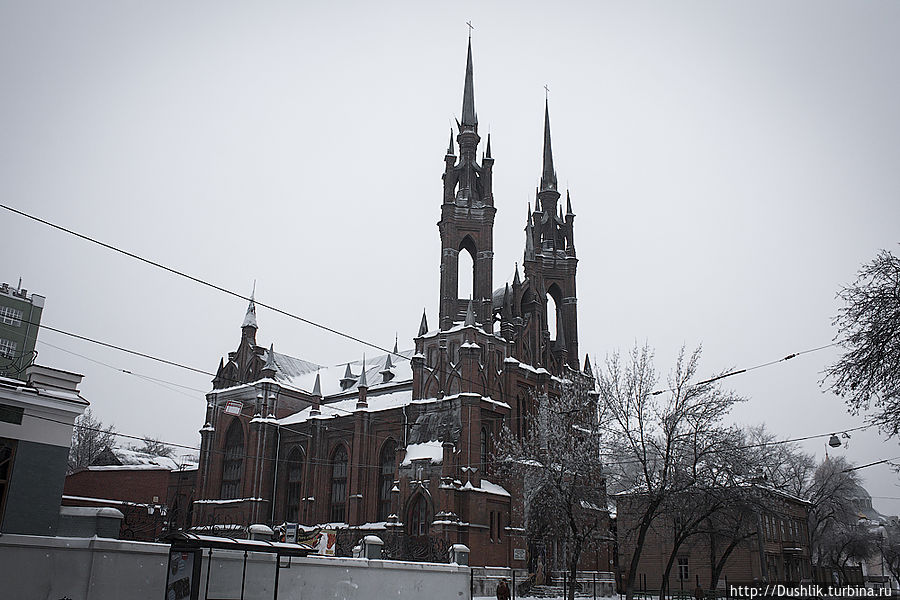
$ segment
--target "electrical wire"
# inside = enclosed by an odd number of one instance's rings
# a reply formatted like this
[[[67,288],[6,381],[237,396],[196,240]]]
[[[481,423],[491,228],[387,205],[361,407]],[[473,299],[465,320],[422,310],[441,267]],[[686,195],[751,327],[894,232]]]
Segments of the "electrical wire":
[[[170,273],[226,294],[249,302],[254,301],[256,305],[260,306],[301,322],[389,354],[393,354],[392,351],[347,333],[306,318],[291,312],[259,301],[219,285],[189,274],[180,270],[146,258],[62,226],[1,203],[1,208],[68,234]],[[410,360],[407,356],[402,358]]]
[[[411,360],[410,358],[329,326],[322,324],[289,311],[270,305],[201,278],[131,252],[4,204],[0,204],[0,207],[21,216],[154,267],[239,299],[250,302],[301,322],[400,358]],[[205,375],[216,376],[207,371],[112,344],[44,325],[40,325],[48,330],[145,358]],[[800,355],[818,351],[837,345],[838,341],[826,345],[793,353],[782,358],[743,369],[736,370],[706,379],[690,385],[695,387],[712,383],[730,377],[790,360]],[[788,440],[772,443],[785,443],[830,435],[824,434],[796,440]],[[659,395],[668,391],[676,391],[670,388],[653,391],[650,395]],[[856,469],[873,465],[865,465]],[[351,415],[353,411],[346,410]],[[124,369],[117,369],[127,373]]]
[[[181,390],[170,387],[173,386],[196,392],[204,395],[207,391],[162,379],[149,376],[103,362],[84,355],[50,343],[43,340],[37,340],[38,344],[44,345],[99,365],[104,366],[113,370],[145,380],[159,385],[169,390],[186,396],[193,399],[197,399],[195,395],[187,393]]]
[[[697,387],[718,381],[725,378],[770,366],[793,359],[801,355],[818,351],[839,345],[841,342],[833,342],[826,345],[789,354],[782,358],[774,360],[747,368],[735,370],[691,384],[689,387]],[[666,392],[676,392],[675,388],[664,388],[650,393],[650,395],[659,395]]]

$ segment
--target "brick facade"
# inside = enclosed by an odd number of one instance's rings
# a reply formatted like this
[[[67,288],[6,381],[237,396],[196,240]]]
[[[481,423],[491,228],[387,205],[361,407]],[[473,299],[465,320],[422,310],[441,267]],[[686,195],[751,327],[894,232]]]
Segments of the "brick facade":
[[[730,554],[719,576],[718,587],[727,583],[776,582],[788,582],[797,583],[812,576],[807,521],[809,504],[803,500],[769,489],[762,504],[743,516],[746,530],[740,537],[744,537]],[[693,592],[699,584],[704,590],[709,588],[711,580],[710,535],[699,533],[685,541],[677,553],[668,578],[668,590],[672,593],[682,590]],[[672,518],[661,513],[648,531],[642,551],[635,581],[635,589],[658,590],[662,587],[666,565],[672,552],[674,535]],[[642,497],[636,495],[618,497],[616,522],[620,581],[624,583],[635,547],[634,534]],[[721,556],[721,552],[726,542],[720,539],[717,543],[717,556]]]
[[[191,524],[197,469],[173,470],[161,467],[156,469],[122,467],[113,469],[95,468],[89,467],[66,476],[63,492],[63,506],[108,506],[122,511],[124,515],[120,537],[145,541],[156,541],[166,530],[185,529]]]

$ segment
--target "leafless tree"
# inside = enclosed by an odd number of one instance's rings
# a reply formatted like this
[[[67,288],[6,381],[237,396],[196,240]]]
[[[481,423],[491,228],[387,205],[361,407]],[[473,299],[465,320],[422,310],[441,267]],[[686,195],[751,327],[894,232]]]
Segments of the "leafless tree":
[[[89,466],[94,460],[105,448],[114,446],[116,437],[113,425],[105,426],[99,419],[95,417],[91,410],[87,409],[81,416],[76,419],[69,453],[67,473],[71,473],[78,469]]]
[[[841,289],[837,296],[845,303],[834,320],[838,332],[836,338],[845,350],[840,359],[825,371],[832,390],[844,397],[852,414],[871,410],[869,419],[890,435],[900,435],[900,258],[883,249],[871,263],[865,264],[860,270],[854,283]]]
[[[614,353],[598,372],[600,419],[604,454],[610,457],[608,472],[620,490],[618,502],[627,504],[627,510],[637,518],[627,531],[619,519],[619,536],[628,540],[628,546],[634,548],[626,567],[624,585],[628,600],[633,598],[635,579],[647,533],[657,520],[665,517],[672,502],[687,495],[700,495],[727,484],[721,478],[725,471],[721,467],[735,449],[735,430],[722,425],[722,419],[741,398],[732,392],[723,389],[716,383],[695,383],[701,353],[699,348],[689,355],[682,350],[668,379],[668,390],[658,391],[654,389],[658,382],[650,347],[635,347],[624,362]]]
[[[174,449],[155,438],[148,436],[142,440],[142,444],[133,446],[134,450],[154,456],[173,458],[174,453]]]
[[[748,474],[754,475],[758,482],[794,496],[803,497],[807,494],[816,466],[814,455],[802,451],[796,443],[786,443],[767,430],[764,425],[748,427],[744,430],[746,451],[745,461],[748,466]]]
[[[526,534],[531,538],[555,538],[565,545],[567,567],[571,581],[575,581],[579,561],[584,552],[598,548],[610,540],[605,483],[598,439],[596,397],[580,382],[567,382],[562,384],[559,396],[545,396],[537,399],[535,412],[524,437],[517,437],[510,430],[506,429],[498,448],[497,456],[502,476],[524,482],[525,500]],[[574,586],[569,588],[569,600],[574,598],[575,590]]]
[[[883,525],[883,529],[879,532],[875,539],[875,547],[881,556],[884,566],[894,578],[900,581],[900,526],[895,522]]]
[[[872,552],[875,542],[873,535],[867,528],[860,525],[858,511],[853,499],[858,497],[860,489],[856,472],[847,470],[852,467],[843,457],[827,459],[819,465],[810,481],[806,495],[811,503],[809,522],[810,542],[813,562],[822,566],[836,567],[843,570],[848,562],[857,562],[868,557]]]

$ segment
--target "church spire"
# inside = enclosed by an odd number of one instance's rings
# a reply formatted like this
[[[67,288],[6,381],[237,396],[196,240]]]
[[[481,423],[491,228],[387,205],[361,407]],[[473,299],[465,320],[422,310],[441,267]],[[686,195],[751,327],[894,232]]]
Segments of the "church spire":
[[[420,337],[428,333],[428,327],[426,315],[426,312],[423,308],[423,313],[419,328],[418,335]]]
[[[471,38],[470,36],[468,44],[467,62],[465,78],[461,118],[460,125],[464,127],[473,127],[477,129],[477,115],[475,111],[472,58]]]
[[[248,307],[246,313],[245,318],[242,324],[242,328],[247,327],[258,328],[256,317],[256,312],[254,296],[255,296],[255,292],[251,294],[251,295]]]
[[[474,310],[473,305],[472,298],[470,297],[467,308],[464,324],[466,326],[476,326],[476,319]]]
[[[548,100],[545,100],[545,115],[544,132],[543,155],[543,165],[540,190],[557,190],[557,179],[553,164]]]

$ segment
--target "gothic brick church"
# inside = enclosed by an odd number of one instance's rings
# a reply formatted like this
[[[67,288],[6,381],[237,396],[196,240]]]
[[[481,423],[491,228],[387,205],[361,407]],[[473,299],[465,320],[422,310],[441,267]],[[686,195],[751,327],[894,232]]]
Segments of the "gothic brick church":
[[[342,554],[364,534],[380,535],[394,557],[433,559],[453,542],[470,547],[470,564],[525,568],[545,546],[525,537],[527,508],[520,482],[501,481],[491,456],[499,435],[525,435],[536,396],[556,393],[563,378],[593,385],[588,361],[581,371],[578,350],[574,216],[568,194],[563,208],[552,157],[549,111],[544,114],[543,167],[533,211],[529,205],[521,277],[518,265],[512,281],[493,288],[493,227],[496,210],[492,188],[493,158],[488,134],[480,162],[477,155],[481,141],[475,108],[471,39],[466,64],[461,118],[444,157],[443,192],[440,205],[440,292],[437,328],[430,329],[424,313],[412,350],[393,352],[328,368],[274,351],[274,344],[259,344],[255,304],[250,301],[237,349],[221,360],[208,400],[193,516],[194,526],[240,528],[253,523],[299,523],[302,528],[323,527],[343,532]],[[472,297],[459,298],[459,277],[472,277]],[[459,273],[459,256],[465,251],[471,258],[472,272]]]

